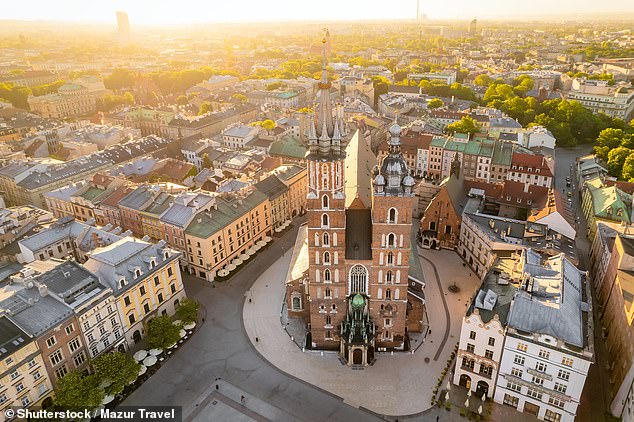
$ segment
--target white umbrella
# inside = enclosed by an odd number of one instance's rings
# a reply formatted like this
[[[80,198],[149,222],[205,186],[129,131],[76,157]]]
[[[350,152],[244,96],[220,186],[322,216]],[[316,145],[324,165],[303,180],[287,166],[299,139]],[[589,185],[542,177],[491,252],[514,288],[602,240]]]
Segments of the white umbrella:
[[[181,329],[179,333],[179,334],[181,338],[186,336],[187,333],[186,332],[184,329]]]
[[[235,265],[236,267],[242,264],[243,262],[243,260],[241,258],[237,258],[232,261],[232,265]]]
[[[468,397],[471,397],[472,396],[472,392],[470,389],[467,394]]]
[[[224,269],[222,269],[218,271],[218,276],[222,277],[226,277],[228,275],[228,271]]]
[[[144,359],[143,364],[144,366],[149,367],[155,364],[156,364],[157,360],[156,356],[148,356],[148,357]]]
[[[177,344],[177,342],[176,342],[171,345],[167,347],[170,349],[174,348]],[[170,351],[169,353],[171,353]]]
[[[481,416],[483,409],[482,405],[481,404],[478,409],[478,412]]]
[[[114,396],[112,395],[106,395],[102,401],[102,404],[106,404],[110,403],[114,400]]]
[[[236,269],[236,265],[232,263],[230,264],[226,267],[226,270],[230,272],[231,271],[235,270]]]
[[[450,398],[449,391],[447,391],[445,396],[445,400],[448,401],[449,401]]]
[[[449,380],[447,381],[446,390],[449,391],[451,390],[451,384]]]
[[[141,365],[141,367],[138,373],[139,376],[144,375],[147,371],[147,367],[143,365]]]
[[[249,259],[249,255],[246,253],[242,253],[240,256],[240,259],[243,261],[247,261],[245,260]]]
[[[273,240],[272,239],[272,238],[268,236],[267,235],[264,239],[265,242],[267,243]]]
[[[183,327],[185,330],[189,330],[193,329],[196,325],[196,323],[194,322],[192,322],[188,324]]]
[[[171,323],[174,325],[182,325],[182,320],[178,319],[176,320],[175,320]]]
[[[149,354],[153,356],[157,356],[161,354],[163,351],[163,349],[159,348],[154,348],[149,351]]]
[[[467,398],[464,404],[467,409],[469,406],[469,398]]]
[[[484,394],[483,392],[482,400],[483,402],[486,401],[487,397],[486,391]]]
[[[261,248],[265,246],[266,246],[267,242],[263,240],[261,240],[259,241],[255,244]]]
[[[280,227],[278,227],[273,230],[277,233],[279,233],[282,229]]]
[[[134,352],[133,358],[137,361],[142,361],[148,354],[148,352],[147,351],[142,349],[143,350],[140,350],[135,353]]]
[[[252,247],[247,250],[247,254],[250,256],[254,255],[257,251],[255,248],[255,247],[256,246]]]

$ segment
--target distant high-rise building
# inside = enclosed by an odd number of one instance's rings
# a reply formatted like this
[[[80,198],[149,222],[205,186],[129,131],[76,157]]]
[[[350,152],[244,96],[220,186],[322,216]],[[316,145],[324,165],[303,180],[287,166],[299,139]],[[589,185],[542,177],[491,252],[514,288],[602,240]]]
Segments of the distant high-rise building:
[[[130,36],[130,29],[129,20],[127,12],[121,11],[116,12],[118,28],[118,33],[119,37],[123,40],[129,40]]]
[[[469,26],[468,30],[470,35],[475,35],[475,34],[477,30],[477,19],[474,18],[470,23]]]

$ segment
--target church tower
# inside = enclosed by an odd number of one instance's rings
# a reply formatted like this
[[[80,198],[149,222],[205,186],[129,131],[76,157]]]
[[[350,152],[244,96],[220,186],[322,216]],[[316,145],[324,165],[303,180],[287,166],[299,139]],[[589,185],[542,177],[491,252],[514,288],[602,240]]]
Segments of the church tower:
[[[413,189],[415,182],[408,170],[407,165],[400,150],[400,139],[401,127],[395,122],[389,129],[389,153],[374,170],[373,189],[372,224],[373,231],[372,242],[373,277],[370,281],[370,294],[372,298],[370,309],[370,315],[376,326],[375,343],[377,350],[386,349],[400,349],[405,346],[409,261],[411,246],[412,214],[414,206],[415,196]]]
[[[346,278],[345,269],[345,229],[346,225],[345,202],[344,171],[345,150],[342,142],[346,132],[341,109],[333,110],[330,97],[330,84],[327,73],[327,41],[325,37],[322,41],[323,57],[322,75],[318,85],[319,89],[317,101],[307,134],[309,149],[306,157],[308,169],[308,183],[307,206],[308,210],[307,235],[309,258],[309,268],[308,299],[311,316],[309,330],[313,347],[324,349],[337,349],[339,345],[339,328],[345,315]]]

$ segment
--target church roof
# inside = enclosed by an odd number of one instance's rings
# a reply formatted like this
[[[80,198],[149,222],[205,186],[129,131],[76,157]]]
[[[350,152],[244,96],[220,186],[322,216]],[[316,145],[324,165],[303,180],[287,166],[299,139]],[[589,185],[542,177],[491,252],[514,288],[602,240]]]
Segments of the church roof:
[[[359,206],[359,200],[368,210],[371,206],[371,194],[372,190],[371,183],[371,172],[377,161],[376,157],[365,140],[357,130],[351,139],[346,148],[345,171],[344,178],[346,202],[344,207],[348,208],[355,202],[355,206]],[[354,200],[358,198],[358,202]]]
[[[372,232],[371,209],[346,209],[346,229],[345,233],[346,245],[345,258],[351,260],[372,260],[372,255],[371,245],[372,239]]]

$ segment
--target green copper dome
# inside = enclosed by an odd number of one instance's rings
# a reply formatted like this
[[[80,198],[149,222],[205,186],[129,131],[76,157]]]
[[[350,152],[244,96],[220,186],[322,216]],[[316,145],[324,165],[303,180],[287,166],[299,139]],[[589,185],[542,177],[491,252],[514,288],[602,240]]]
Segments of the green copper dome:
[[[353,297],[352,302],[352,306],[355,308],[361,308],[365,306],[365,300],[363,296],[360,294],[358,293]]]

